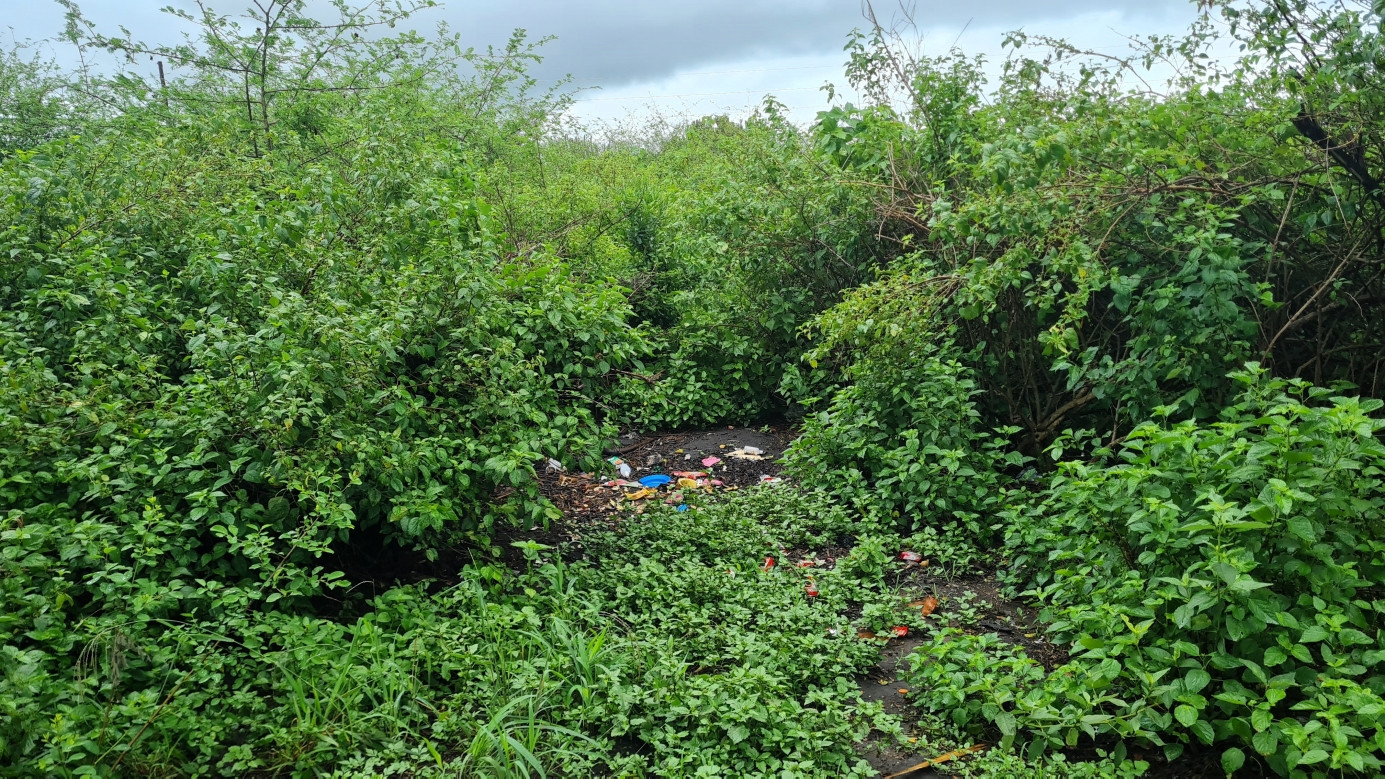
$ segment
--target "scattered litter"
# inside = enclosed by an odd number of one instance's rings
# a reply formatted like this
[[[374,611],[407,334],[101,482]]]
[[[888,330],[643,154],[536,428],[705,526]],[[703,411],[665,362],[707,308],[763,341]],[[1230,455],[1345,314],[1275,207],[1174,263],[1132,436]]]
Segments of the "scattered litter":
[[[921,554],[913,551],[902,551],[899,556],[900,559],[909,562],[917,562],[923,559]]]
[[[907,688],[898,688],[897,691],[900,695],[907,695],[909,691]]]
[[[817,561],[813,560],[804,560],[797,564],[799,568],[814,567]]]
[[[890,630],[896,638],[905,638],[908,634],[908,626],[895,626]]]
[[[819,595],[819,591],[814,582],[810,579],[806,586],[806,592],[809,597],[816,597]]]
[[[919,600],[915,601],[909,604],[912,608],[918,608],[923,616],[928,616],[936,609],[939,603],[936,597],[931,595]]]
[[[621,478],[628,479],[633,473],[631,466],[622,459],[618,457],[610,457],[607,462],[615,467]]]
[[[761,569],[767,572],[772,569],[775,564],[775,560],[772,556],[768,556],[764,558],[764,562]]]
[[[549,472],[543,485],[555,488],[559,498],[556,502],[563,514],[592,515],[639,514],[662,503],[682,512],[691,508],[685,505],[696,496],[728,493],[748,488],[757,483],[777,483],[788,480],[755,471],[777,467],[767,462],[760,466],[740,466],[737,460],[772,459],[763,448],[728,441],[714,447],[710,441],[690,448],[685,441],[679,450],[659,449],[652,455],[648,449],[635,453],[609,449],[603,455],[605,466],[591,473],[569,470],[559,458],[542,455],[536,458],[535,469]],[[784,553],[775,557],[778,565],[798,566],[801,562]],[[822,566],[821,559],[802,567]],[[692,462],[677,463],[678,454]],[[611,515],[610,520],[619,523],[619,519]]]

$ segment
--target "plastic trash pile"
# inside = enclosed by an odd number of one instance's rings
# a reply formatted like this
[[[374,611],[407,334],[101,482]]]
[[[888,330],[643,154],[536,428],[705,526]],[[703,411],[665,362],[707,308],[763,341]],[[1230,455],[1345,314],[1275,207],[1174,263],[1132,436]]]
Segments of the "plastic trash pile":
[[[610,501],[613,507],[635,505],[635,513],[642,513],[646,506],[661,501],[683,512],[689,509],[687,498],[698,493],[708,494],[718,490],[737,490],[736,486],[727,486],[723,480],[715,477],[714,469],[725,461],[719,456],[708,456],[701,459],[700,463],[704,470],[696,471],[673,471],[669,474],[654,473],[633,480],[634,467],[618,455],[607,459],[608,465],[614,470],[616,477],[603,482],[602,487],[623,491],[619,497]],[[755,461],[771,459],[760,448],[746,445],[725,454],[730,458]],[[759,484],[775,484],[783,482],[782,478],[761,474]],[[694,456],[689,454],[683,459],[690,459]]]
[[[618,458],[611,458],[608,462],[615,467],[621,477],[604,482],[602,486],[626,491],[613,504],[623,500],[628,503],[656,500],[662,497],[663,503],[675,506],[678,511],[688,511],[688,505],[685,501],[688,494],[699,491],[708,494],[719,488],[727,488],[722,480],[711,477],[710,473],[702,471],[676,471],[671,474],[651,474],[635,480],[629,480],[629,465]],[[642,505],[637,507],[637,512],[644,510]]]

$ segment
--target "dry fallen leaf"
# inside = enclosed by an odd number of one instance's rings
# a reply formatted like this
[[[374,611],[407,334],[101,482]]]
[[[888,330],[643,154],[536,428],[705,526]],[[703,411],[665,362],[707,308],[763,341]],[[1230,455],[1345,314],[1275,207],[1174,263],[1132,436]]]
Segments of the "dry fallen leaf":
[[[923,599],[911,602],[909,605],[914,608],[918,608],[923,616],[927,616],[933,612],[938,606],[938,601],[935,596],[930,595]]]

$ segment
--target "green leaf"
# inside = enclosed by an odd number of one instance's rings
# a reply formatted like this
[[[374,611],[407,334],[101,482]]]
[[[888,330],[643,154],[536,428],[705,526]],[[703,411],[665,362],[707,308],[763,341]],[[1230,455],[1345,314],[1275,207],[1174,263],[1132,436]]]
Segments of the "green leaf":
[[[1246,758],[1244,753],[1240,748],[1233,747],[1224,751],[1221,757],[1221,764],[1224,772],[1229,776],[1237,771],[1244,766]]]
[[[1197,693],[1204,689],[1211,681],[1211,675],[1206,671],[1202,669],[1192,669],[1184,678],[1184,686],[1188,693]]]
[[[1174,710],[1174,716],[1180,723],[1186,727],[1191,727],[1198,719],[1199,715],[1197,709],[1187,704],[1181,704]]]
[[[1329,633],[1324,627],[1315,625],[1305,629],[1301,635],[1300,640],[1301,643],[1307,643],[1320,642],[1325,640],[1329,637]]]
[[[1288,519],[1286,524],[1289,532],[1301,539],[1311,542],[1316,541],[1317,535],[1316,525],[1306,517],[1298,516],[1293,516]]]
[[[1329,754],[1324,749],[1312,749],[1305,753],[1298,761],[1298,765],[1310,765],[1325,761],[1329,758]]]
[[[1347,628],[1342,630],[1338,634],[1338,639],[1343,646],[1368,645],[1375,642],[1362,631],[1352,628]]]

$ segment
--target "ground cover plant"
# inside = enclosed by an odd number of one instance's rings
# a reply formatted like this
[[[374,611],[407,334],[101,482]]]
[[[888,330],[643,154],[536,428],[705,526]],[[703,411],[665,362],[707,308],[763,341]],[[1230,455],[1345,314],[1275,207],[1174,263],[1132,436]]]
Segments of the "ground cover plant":
[[[718,117],[606,139],[562,120],[569,95],[537,89],[526,68],[544,49],[521,32],[485,52],[463,49],[456,34],[394,31],[432,5],[375,3],[316,19],[302,0],[270,0],[239,21],[208,8],[184,18],[195,34],[180,46],[97,30],[67,1],[74,46],[166,62],[169,77],[63,71],[16,48],[0,65],[0,775],[870,776],[867,742],[971,776],[1377,775],[1385,758],[1385,475],[1381,382],[1385,225],[1381,3],[1213,2],[1185,37],[1142,39],[1128,61],[1017,33],[998,81],[964,53],[913,57],[901,36],[868,20],[845,40],[846,72],[865,104],[834,101],[809,128],[792,125],[772,98],[745,122]],[[790,424],[798,437],[766,485],[632,510],[619,500],[573,524],[545,494],[541,473],[612,478],[617,434],[766,422]],[[899,673],[897,710],[862,697],[894,630],[916,643]],[[1009,623],[967,581],[1003,590]],[[564,524],[574,546],[541,543],[545,526]]]

